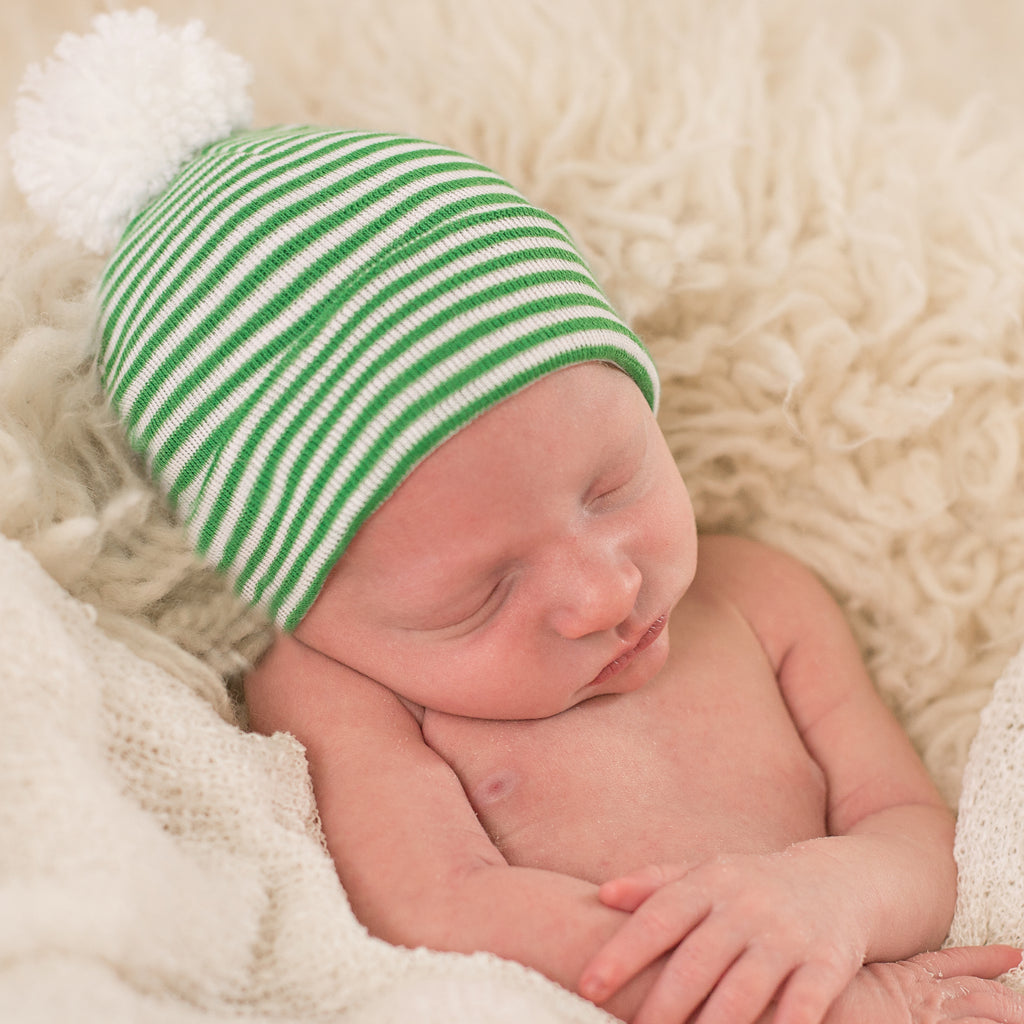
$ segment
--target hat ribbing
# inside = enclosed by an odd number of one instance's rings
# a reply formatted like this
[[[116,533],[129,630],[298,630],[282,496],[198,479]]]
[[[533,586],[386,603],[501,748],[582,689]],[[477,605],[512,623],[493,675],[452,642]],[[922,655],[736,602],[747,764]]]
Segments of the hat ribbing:
[[[231,576],[243,597],[266,608],[283,628],[294,628],[313,602],[328,573],[359,527],[423,458],[484,410],[557,368],[594,359],[618,365],[637,382],[652,407],[657,403],[657,374],[645,349],[612,311],[563,227],[489,169],[452,150],[419,140],[372,133],[293,128],[237,134],[206,147],[130,225],[103,278],[100,372],[129,437],[188,525],[197,549]]]

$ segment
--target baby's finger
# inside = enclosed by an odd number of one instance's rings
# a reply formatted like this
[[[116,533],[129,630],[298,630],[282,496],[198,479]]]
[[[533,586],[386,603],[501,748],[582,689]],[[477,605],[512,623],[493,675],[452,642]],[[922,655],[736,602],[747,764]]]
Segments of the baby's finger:
[[[686,938],[708,913],[707,899],[698,892],[670,892],[659,898],[652,898],[628,918],[619,930],[595,954],[582,971],[578,988],[581,995],[599,1004],[605,1001],[645,968]]]
[[[852,958],[848,963],[818,961],[808,962],[797,968],[785,984],[779,997],[777,1009],[773,1021],[777,1024],[818,1024],[855,975],[859,967],[859,961]]]
[[[922,966],[937,978],[944,978],[966,976],[993,979],[1021,965],[1022,955],[1020,948],[1003,945],[990,945],[973,947],[956,947],[920,954],[912,958],[909,962]]]
[[[748,949],[732,966],[718,982],[695,1019],[695,1024],[738,1024],[758,1020],[771,1003],[788,972],[790,965],[782,959],[758,956]],[[815,1023],[822,1017],[829,1004],[825,1003]]]
[[[1024,996],[995,981],[972,977],[955,977],[948,981],[945,999],[942,1004],[942,1021],[954,1021],[963,1024],[1024,1024]]]
[[[779,986],[792,970],[793,961],[791,956],[774,947],[755,951],[747,947],[729,919],[724,917],[709,917],[696,927],[669,957],[634,1020],[634,1024],[659,1024],[684,1020],[701,1008],[697,1021],[704,1024],[752,1024],[770,1003]]]
[[[647,899],[661,888],[684,877],[689,869],[684,866],[651,865],[621,877],[607,881],[599,887],[598,894],[600,901],[610,907],[628,912],[634,911]]]

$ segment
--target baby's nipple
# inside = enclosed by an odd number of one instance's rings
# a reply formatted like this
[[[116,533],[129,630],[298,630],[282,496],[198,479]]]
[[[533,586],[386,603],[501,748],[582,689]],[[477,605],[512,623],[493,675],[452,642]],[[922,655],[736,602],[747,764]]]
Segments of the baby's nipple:
[[[494,804],[510,795],[518,783],[518,774],[510,769],[504,769],[491,774],[486,777],[474,787],[471,796],[471,801],[474,806],[479,808]]]

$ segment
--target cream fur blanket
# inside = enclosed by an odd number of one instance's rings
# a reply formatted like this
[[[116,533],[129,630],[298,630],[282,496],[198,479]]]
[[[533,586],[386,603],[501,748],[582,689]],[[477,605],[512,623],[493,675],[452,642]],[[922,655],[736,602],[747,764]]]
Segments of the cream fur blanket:
[[[959,840],[963,884],[955,938],[1024,942],[1024,824],[1015,800],[1023,767],[1024,664],[1008,665],[1024,639],[1024,81],[1018,68],[1024,13],[1009,0],[832,3],[825,0],[267,0],[153,0],[168,19],[195,14],[256,68],[257,123],[308,121],[413,132],[464,149],[494,166],[568,223],[616,303],[650,344],[665,376],[662,422],[690,486],[702,527],[753,534],[801,556],[828,582],[848,612],[880,689],[901,717],[951,804],[964,795]],[[286,738],[251,736],[240,727],[230,685],[268,640],[267,628],[194,561],[106,415],[88,360],[93,288],[100,264],[45,234],[24,211],[0,160],[0,971],[0,1020],[185,1022],[218,1020],[471,1021],[599,1021],[604,1015],[526,971],[495,960],[398,951],[368,938],[354,920],[322,846],[300,748]],[[50,52],[60,30],[83,30],[100,0],[11,0],[0,7],[0,133],[9,130],[9,100],[27,62]]]

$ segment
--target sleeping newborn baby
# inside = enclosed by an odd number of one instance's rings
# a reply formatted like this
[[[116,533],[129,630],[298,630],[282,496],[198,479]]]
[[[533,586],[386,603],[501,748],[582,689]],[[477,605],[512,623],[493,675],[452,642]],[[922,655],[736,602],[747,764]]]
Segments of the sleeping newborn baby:
[[[774,1005],[776,1021],[819,1021],[866,963],[901,960],[942,943],[955,892],[951,820],[903,733],[877,698],[838,610],[815,579],[792,560],[746,540],[696,536],[686,490],[640,389],[621,369],[595,362],[553,372],[486,412],[429,455],[360,529],[295,631],[283,634],[245,686],[255,727],[292,732],[305,744],[327,842],[357,916],[376,934],[396,943],[469,951],[485,948],[534,967],[630,1020],[753,1022]]]
[[[997,948],[918,955],[941,944],[954,908],[953,822],[903,733],[876,696],[842,617],[820,584],[790,558],[739,538],[697,538],[688,494],[655,421],[659,381],[647,351],[611,308],[564,228],[486,166],[441,145],[387,133],[305,127],[247,130],[246,69],[190,25],[172,32],[145,11],[101,16],[94,35],[62,44],[61,58],[26,79],[12,148],[18,183],[62,233],[112,255],[99,289],[98,366],[110,403],[201,554],[279,625],[278,638],[244,687],[255,728],[290,731],[305,745],[327,844],[355,912],[372,932],[396,944],[495,953],[524,963],[629,1021],[790,1024],[1004,1020],[1024,1024],[1024,1002],[990,979],[1018,963],[1019,951]],[[109,84],[93,124],[79,98]]]

